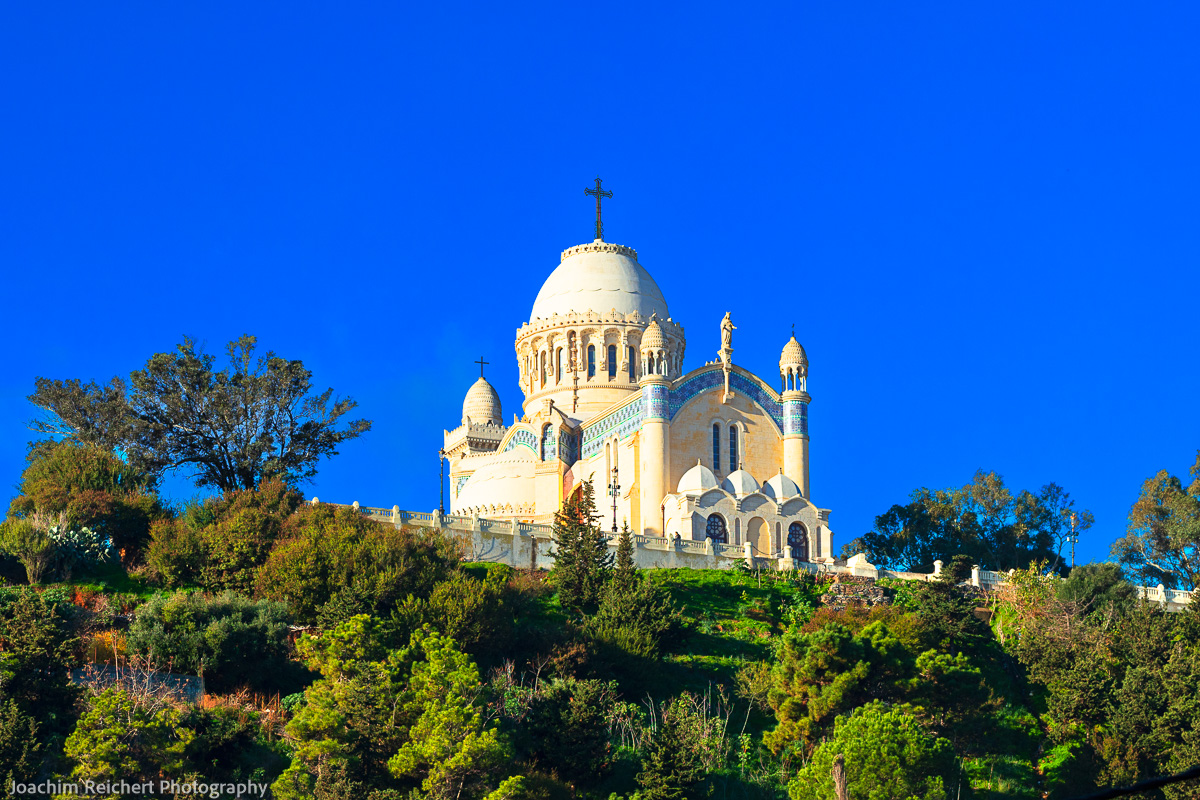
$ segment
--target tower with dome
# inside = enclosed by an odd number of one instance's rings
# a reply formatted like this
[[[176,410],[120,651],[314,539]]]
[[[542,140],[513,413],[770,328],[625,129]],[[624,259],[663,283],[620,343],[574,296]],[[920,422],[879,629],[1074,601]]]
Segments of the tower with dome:
[[[519,381],[524,397],[521,411],[506,427],[497,391],[481,376],[467,392],[460,426],[444,432],[444,452],[450,463],[451,514],[545,523],[585,481],[593,484],[604,527],[611,527],[614,485],[617,524],[627,523],[636,534],[749,545],[761,556],[779,555],[788,546],[793,557],[811,561],[833,561],[829,511],[817,507],[809,496],[808,358],[793,332],[780,356],[780,390],[733,362],[732,320],[723,319],[717,359],[684,372],[685,336],[683,327],[671,317],[665,297],[632,248],[604,241],[599,215],[600,183],[597,179],[596,240],[562,251],[559,265],[545,281],[515,339]]]

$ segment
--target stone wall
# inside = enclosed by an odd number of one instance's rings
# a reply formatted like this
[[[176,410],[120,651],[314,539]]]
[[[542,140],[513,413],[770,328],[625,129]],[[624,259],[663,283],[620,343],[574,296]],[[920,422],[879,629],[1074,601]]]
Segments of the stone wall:
[[[859,554],[843,562],[824,557],[814,562],[794,560],[789,547],[778,557],[763,557],[750,542],[741,545],[714,544],[711,540],[697,541],[685,539],[649,537],[634,535],[635,563],[639,568],[661,568],[732,569],[741,562],[751,569],[783,570],[805,570],[818,575],[837,576],[840,591],[849,599],[858,591],[862,601],[870,605],[879,603],[871,592],[848,587],[873,585],[881,577],[926,581],[938,579],[943,563],[935,560],[933,573],[914,573],[883,570],[869,563],[864,555]],[[457,539],[467,560],[502,563],[521,568],[549,569],[553,565],[551,525],[504,520],[403,511],[395,506],[391,509],[362,507],[356,502],[351,505],[374,519],[399,526],[416,526],[436,528]],[[1166,611],[1182,611],[1194,598],[1195,592],[1168,589],[1160,587],[1134,587],[1142,598],[1161,604]],[[1004,584],[1008,574],[984,570],[974,566],[969,583],[983,594],[997,589]],[[609,549],[615,553],[617,537],[610,534]]]

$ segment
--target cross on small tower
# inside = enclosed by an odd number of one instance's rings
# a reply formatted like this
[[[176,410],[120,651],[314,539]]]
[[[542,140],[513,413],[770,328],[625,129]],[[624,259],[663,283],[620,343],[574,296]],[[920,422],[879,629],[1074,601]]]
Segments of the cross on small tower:
[[[585,188],[585,195],[596,197],[596,212],[595,235],[596,240],[603,240],[603,230],[601,216],[601,198],[612,198],[613,194],[611,191],[602,189],[602,180],[598,176],[595,180],[596,188]]]
[[[481,379],[483,376],[483,369],[484,365],[491,363],[485,361],[482,356],[478,361],[472,362],[479,364],[481,373]]]

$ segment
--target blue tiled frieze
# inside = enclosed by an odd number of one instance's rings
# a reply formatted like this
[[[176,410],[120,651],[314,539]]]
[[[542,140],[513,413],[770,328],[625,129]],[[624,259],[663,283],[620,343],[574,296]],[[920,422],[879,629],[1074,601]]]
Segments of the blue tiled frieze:
[[[808,434],[808,404],[798,400],[789,400],[784,403],[783,431],[785,435]]]
[[[543,428],[541,447],[541,460],[546,461],[551,460],[555,458],[557,454],[557,435],[555,426],[547,424]]]
[[[730,387],[733,392],[750,398],[766,411],[780,429],[784,429],[783,409],[782,403],[760,384],[737,372],[732,372],[730,376]],[[685,404],[701,393],[719,387],[723,390],[724,384],[724,375],[722,370],[712,370],[685,381],[670,392],[669,403],[670,419],[674,418]]]
[[[527,447],[536,454],[538,451],[538,442],[536,436],[531,432],[525,429],[518,429],[509,440],[504,449],[504,452],[514,449],[517,445],[522,445]]]
[[[568,466],[574,464],[579,458],[581,433],[567,430],[560,430],[559,435],[559,454],[561,458]]]
[[[643,404],[643,414],[645,419],[667,420],[669,408],[669,387],[665,384],[649,384],[643,388],[642,394]]]
[[[596,455],[600,450],[605,440],[613,436],[623,439],[640,429],[643,419],[643,402],[633,401],[584,429],[582,433],[582,457],[586,459]]]

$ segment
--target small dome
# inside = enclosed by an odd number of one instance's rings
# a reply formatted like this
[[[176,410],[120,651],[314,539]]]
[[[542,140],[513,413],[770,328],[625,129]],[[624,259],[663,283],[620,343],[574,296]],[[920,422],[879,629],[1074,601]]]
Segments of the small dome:
[[[762,492],[772,499],[777,503],[781,503],[785,500],[792,498],[801,494],[799,487],[793,480],[780,472],[767,481],[762,488]]]
[[[677,493],[681,494],[698,495],[712,489],[718,488],[718,482],[713,472],[698,461],[696,465],[687,471],[681,478],[677,488]]]
[[[645,330],[642,337],[641,344],[642,349],[656,350],[665,348],[665,340],[661,328],[656,319],[652,319],[649,325]]]
[[[474,423],[485,423],[489,422],[502,426],[502,411],[500,399],[496,391],[485,378],[480,377],[467,392],[463,404],[463,425],[469,417]]]
[[[742,496],[758,491],[760,487],[758,483],[748,471],[740,469],[727,476],[721,484],[720,488],[736,496]]]
[[[589,244],[578,245],[563,252],[560,264],[545,281],[533,305],[530,318],[547,318],[557,314],[582,313],[593,311],[602,314],[614,309],[621,314],[637,313],[647,318],[654,313],[665,319],[669,317],[667,305],[659,288],[651,276],[637,261],[637,253],[631,248],[598,240]]]
[[[808,361],[804,350],[793,334],[791,338],[783,348],[780,361],[781,366],[807,365]]]

